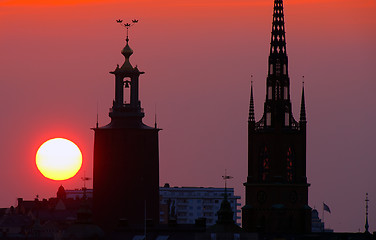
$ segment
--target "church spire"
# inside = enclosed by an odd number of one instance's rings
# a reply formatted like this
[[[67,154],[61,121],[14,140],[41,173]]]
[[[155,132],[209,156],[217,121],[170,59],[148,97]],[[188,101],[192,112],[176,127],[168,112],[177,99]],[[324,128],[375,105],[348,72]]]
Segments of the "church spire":
[[[269,66],[269,76],[277,75],[278,76],[282,74],[288,76],[287,69],[288,71],[287,65],[287,61],[288,61],[286,49],[285,28],[284,17],[283,0],[274,0],[273,18],[272,25],[271,39],[270,43]]]
[[[275,0],[274,3],[273,17],[272,30],[271,40],[270,55],[271,57],[276,58],[286,57],[286,47],[285,32],[284,19],[283,0]]]
[[[270,52],[268,62],[268,75],[266,83],[267,87],[266,96],[266,100],[264,106],[264,116],[261,123],[259,125],[265,128],[279,129],[284,128],[293,128],[296,126],[295,121],[292,115],[290,97],[290,80],[288,74],[288,59],[286,51],[285,28],[284,19],[283,0],[274,0],[273,16],[271,37],[270,46]]]
[[[251,81],[251,86],[250,99],[249,114],[249,120],[250,124],[251,122],[253,123],[255,122],[254,109],[253,91],[253,81]],[[251,74],[251,78],[253,77]]]
[[[303,82],[302,90],[301,105],[300,118],[300,122],[304,122],[305,124],[306,120],[306,116],[305,103],[304,88],[304,80]],[[304,79],[304,76],[303,77]]]

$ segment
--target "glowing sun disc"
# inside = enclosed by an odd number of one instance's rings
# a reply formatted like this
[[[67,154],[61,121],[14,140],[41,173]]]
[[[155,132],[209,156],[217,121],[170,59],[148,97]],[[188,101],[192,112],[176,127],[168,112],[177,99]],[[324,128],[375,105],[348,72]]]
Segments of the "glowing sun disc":
[[[73,177],[80,169],[82,165],[82,155],[80,150],[76,144],[69,140],[62,138],[55,138],[47,141],[42,144],[39,148],[36,154],[36,164],[39,171],[47,178],[55,180],[65,180]]]

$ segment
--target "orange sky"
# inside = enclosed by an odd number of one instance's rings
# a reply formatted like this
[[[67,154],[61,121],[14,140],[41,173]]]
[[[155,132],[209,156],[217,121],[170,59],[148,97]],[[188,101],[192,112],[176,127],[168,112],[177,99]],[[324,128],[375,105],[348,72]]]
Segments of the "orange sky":
[[[95,125],[97,102],[99,107],[99,119],[101,126],[109,122],[108,113],[113,97],[113,76],[107,73],[124,60],[119,51],[124,46],[124,31],[113,20],[121,18],[127,21],[136,18],[141,21],[130,32],[130,43],[135,52],[130,61],[146,73],[141,80],[141,101],[146,113],[145,123],[153,125],[155,104],[157,106],[159,126],[164,129],[160,134],[160,167],[161,185],[168,181],[174,186],[222,186],[221,177],[225,168],[235,177],[230,183],[238,194],[244,197],[243,183],[246,178],[246,124],[249,99],[249,75],[254,74],[256,118],[261,117],[265,92],[265,83],[273,4],[271,0],[243,1],[215,1],[211,0],[159,1],[144,0],[136,1],[0,1],[0,80],[0,130],[2,134],[0,148],[1,189],[9,194],[1,196],[0,203],[4,207],[15,203],[17,197],[33,198],[37,193],[42,197],[54,196],[60,183],[46,179],[38,173],[33,158],[41,142],[54,137],[66,137],[78,144],[84,154],[83,170],[91,174],[93,145],[93,132],[89,129]],[[298,116],[302,75],[306,76],[306,98],[308,121],[307,176],[312,185],[309,193],[311,206],[319,208],[323,200],[333,209],[331,215],[325,217],[329,225],[339,231],[356,231],[364,226],[364,197],[367,190],[371,200],[376,198],[373,154],[375,129],[374,93],[376,89],[374,74],[376,48],[374,44],[376,20],[374,16],[376,5],[375,0],[285,0],[285,11],[287,48],[294,116]],[[82,170],[78,176],[61,183],[67,188],[81,187]],[[371,231],[376,230],[376,209],[370,208]]]

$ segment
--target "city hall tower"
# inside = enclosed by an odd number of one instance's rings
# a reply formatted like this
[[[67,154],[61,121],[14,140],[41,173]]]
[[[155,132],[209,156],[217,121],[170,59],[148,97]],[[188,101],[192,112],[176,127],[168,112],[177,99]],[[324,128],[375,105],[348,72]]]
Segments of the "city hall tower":
[[[126,45],[120,53],[126,58],[123,64],[110,73],[114,75],[115,81],[115,97],[109,113],[111,121],[108,125],[94,128],[95,133],[94,146],[93,209],[94,221],[106,230],[112,230],[121,224],[134,225],[143,225],[145,219],[155,224],[159,224],[159,165],[158,128],[145,125],[142,121],[144,114],[139,97],[139,82],[140,76],[145,73],[132,66],[129,59],[133,52],[129,45],[128,29],[131,24],[123,24],[127,29]],[[125,90],[129,90],[129,100],[125,102],[124,95]]]
[[[246,203],[243,208],[242,215],[243,229],[253,232],[278,233],[303,233],[310,232],[311,224],[311,210],[308,204],[308,186],[306,172],[306,121],[304,95],[304,88],[302,92],[300,119],[297,123],[292,114],[292,108],[290,98],[290,82],[288,70],[288,59],[286,51],[286,47],[283,0],[275,0],[274,4],[270,51],[268,62],[268,75],[266,81],[266,96],[264,106],[264,112],[261,120],[256,122],[254,114],[253,90],[251,85],[250,104],[248,126],[248,176],[245,184],[246,196]]]

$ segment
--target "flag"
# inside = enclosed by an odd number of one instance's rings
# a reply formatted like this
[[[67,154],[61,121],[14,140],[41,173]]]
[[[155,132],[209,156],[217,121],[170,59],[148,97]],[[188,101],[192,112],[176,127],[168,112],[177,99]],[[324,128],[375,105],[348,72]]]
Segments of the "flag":
[[[331,213],[329,206],[324,203],[323,204],[323,210],[328,212]]]

